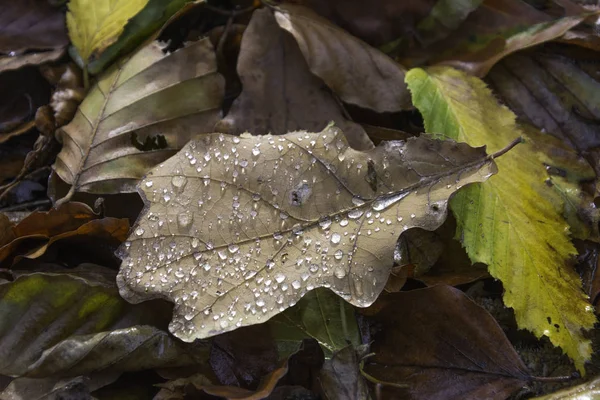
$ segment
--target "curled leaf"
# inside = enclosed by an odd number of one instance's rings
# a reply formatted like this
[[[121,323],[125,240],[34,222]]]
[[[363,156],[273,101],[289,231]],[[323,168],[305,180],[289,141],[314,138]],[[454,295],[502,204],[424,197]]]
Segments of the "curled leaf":
[[[147,204],[122,252],[123,263],[117,279],[121,295],[129,301],[138,302],[153,298],[165,298],[175,303],[174,317],[170,325],[171,332],[184,341],[216,335],[239,327],[263,322],[297,303],[308,291],[326,286],[353,305],[365,307],[372,303],[383,289],[393,263],[393,251],[400,232],[415,226],[434,230],[445,220],[448,199],[458,188],[472,182],[480,182],[496,172],[495,165],[482,148],[476,149],[455,142],[413,138],[405,142],[387,142],[372,150],[362,152],[351,149],[344,136],[337,128],[329,127],[320,133],[295,132],[280,136],[241,137],[212,134],[191,142],[179,153],[150,172],[138,187]]]

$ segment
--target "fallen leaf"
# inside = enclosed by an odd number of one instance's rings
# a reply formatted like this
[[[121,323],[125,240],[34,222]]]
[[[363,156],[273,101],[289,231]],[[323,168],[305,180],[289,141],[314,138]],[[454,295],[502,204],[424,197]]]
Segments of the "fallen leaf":
[[[65,53],[65,48],[60,48],[55,50],[36,53],[29,53],[17,56],[4,56],[0,55],[0,74],[7,71],[16,70],[28,66],[34,66],[52,62],[59,60]]]
[[[600,397],[600,389],[598,386],[600,383],[600,378],[597,378],[579,385],[565,389],[546,395],[533,398],[532,400],[579,400],[596,399]]]
[[[460,192],[452,199],[451,207],[458,224],[457,235],[465,247],[472,262],[486,263],[491,275],[502,282],[505,288],[504,299],[506,306],[514,308],[518,326],[531,331],[538,337],[547,336],[555,346],[559,346],[573,359],[578,370],[583,372],[583,365],[591,356],[591,343],[582,333],[582,329],[591,329],[596,319],[587,297],[581,289],[581,281],[570,264],[576,252],[570,241],[568,227],[561,214],[548,198],[556,194],[545,185],[545,167],[535,158],[536,147],[526,141],[497,162],[503,173],[482,185],[470,187]],[[476,145],[487,144],[494,152],[507,141],[521,134],[515,122],[515,115],[505,107],[500,105],[482,81],[450,67],[434,67],[426,70],[413,68],[407,75],[407,81],[413,94],[413,101],[423,115],[427,132]]]
[[[381,398],[434,399],[496,399],[507,398],[510,394],[519,389],[531,378],[525,366],[498,324],[490,314],[472,301],[460,291],[449,286],[436,286],[429,288],[391,294],[382,298],[383,308],[372,318],[383,328],[374,336],[371,350],[375,355],[366,359],[364,368],[367,373],[380,381],[408,385],[408,388],[396,388],[390,385],[381,385]]]
[[[333,354],[331,359],[325,361],[319,375],[319,380],[323,391],[327,400],[366,400],[370,399],[369,390],[365,380],[360,372],[359,365],[360,360],[357,355],[358,350],[353,345],[349,345]]]
[[[482,181],[497,171],[491,157],[486,157],[483,149],[473,149],[463,144],[418,138],[402,142],[388,142],[367,152],[352,150],[338,128],[329,127],[320,133],[296,132],[281,136],[242,137],[211,134],[190,142],[178,154],[152,170],[138,186],[146,206],[121,254],[123,262],[117,279],[121,295],[130,302],[138,302],[157,297],[173,300],[176,309],[169,330],[185,342],[216,335],[244,326],[263,322],[297,303],[306,293],[318,287],[328,287],[353,305],[365,307],[372,303],[383,289],[393,263],[394,246],[401,232],[414,226],[436,229],[445,220],[448,197],[464,184]]]
[[[275,370],[280,362],[280,358],[275,341],[267,325],[262,324],[246,327],[214,337],[212,343],[209,362],[220,384],[229,386],[244,387],[256,387],[262,377]],[[294,352],[298,351],[297,347]]]
[[[553,51],[540,49],[516,54],[508,57],[490,71],[489,78],[494,88],[502,98],[521,119],[557,137],[580,152],[600,145],[600,137],[597,133],[600,119],[600,81],[591,73],[585,70],[584,65],[590,63],[584,57],[574,58],[575,54],[561,54],[558,47]]]
[[[223,80],[216,70],[216,63],[213,50],[207,38],[167,55],[163,54],[161,46],[155,42],[143,48],[126,61],[115,66],[101,77],[80,106],[72,122],[57,131],[57,137],[64,145],[53,167],[62,180],[71,185],[71,193],[56,203],[63,203],[76,191],[111,194],[134,191],[136,183],[149,169],[172,155],[197,133],[211,131],[218,117],[223,94]]]
[[[95,398],[90,393],[111,383],[117,379],[119,374],[111,373],[99,373],[90,377],[86,376],[81,376],[63,379],[53,378],[18,378],[13,380],[0,394],[1,400],[94,400]]]
[[[98,57],[89,62],[87,68],[90,73],[95,75],[105,70],[108,65],[118,57],[132,51],[143,41],[150,37],[174,14],[185,5],[188,0],[146,0],[146,4],[143,9],[127,22],[117,41],[108,46]]]
[[[274,14],[278,24],[294,36],[312,73],[321,78],[342,101],[379,112],[393,112],[411,108],[410,95],[404,83],[405,69],[383,53],[347,33],[307,8],[291,4],[280,4]]]
[[[421,229],[411,229],[403,234],[398,241],[394,254],[394,261],[396,265],[403,266],[411,264],[415,267],[414,271],[415,277],[428,272],[442,254],[444,250],[444,243],[435,231],[429,231]]]
[[[8,2],[3,4],[0,16],[0,53],[14,57],[22,54],[29,50],[37,51],[63,49],[68,43],[68,37],[65,27],[64,14],[59,7],[53,7],[47,0],[23,0],[14,2]]]
[[[106,48],[116,41],[123,31],[126,23],[146,6],[149,0],[70,0],[68,4],[69,10],[66,16],[66,20],[70,38],[86,67],[91,57],[97,58]]]
[[[37,258],[41,256],[55,243],[86,237],[96,240],[103,240],[102,246],[98,246],[97,242],[82,247],[88,251],[94,253],[97,257],[101,255],[102,251],[112,247],[112,251],[126,239],[129,229],[129,223],[127,219],[120,219],[108,217],[102,218],[97,215],[86,205],[82,203],[66,203],[57,209],[53,209],[47,212],[33,212],[12,228],[12,240],[0,247],[0,263],[8,266],[13,265],[23,257],[28,258]],[[98,258],[105,259],[108,257],[104,256]]]
[[[347,346],[349,342],[355,345],[360,345],[359,331],[353,307],[349,304],[343,301],[330,290],[320,288],[309,292],[294,306],[277,315],[269,320],[268,325],[277,344],[279,355],[288,356],[297,352],[304,339],[311,338],[316,340],[321,347],[326,357],[330,357],[333,353],[342,349]]]
[[[152,302],[137,306],[132,306],[121,299],[114,285],[114,272],[105,268],[84,264],[76,269],[55,273],[41,273],[19,274],[14,281],[0,284],[0,313],[4,322],[0,329],[0,374],[33,377],[53,377],[76,376],[100,370],[127,371],[158,367],[189,365],[194,363],[191,348],[184,348],[161,330],[144,324],[165,325],[169,314],[168,303]],[[94,275],[84,274],[90,269],[94,271]]]
[[[361,150],[372,148],[373,144],[359,124],[346,120],[343,116],[340,107],[331,94],[327,92],[318,78],[311,74],[300,50],[294,39],[277,25],[274,17],[269,9],[261,9],[254,12],[250,23],[243,36],[238,63],[238,73],[244,90],[233,103],[227,116],[217,124],[215,131],[232,134],[239,134],[249,131],[256,135],[269,134],[277,135],[299,130],[316,131],[323,130],[332,120],[341,128],[353,148]]]
[[[400,60],[406,65],[425,64],[441,64],[453,66],[479,77],[485,76],[494,64],[511,53],[549,41],[559,37],[585,19],[589,14],[570,15],[560,18],[554,18],[549,15],[537,10],[531,5],[521,0],[485,0],[479,8],[470,14],[458,28],[444,40],[438,41],[433,45],[422,50],[417,49],[407,55],[401,55]]]

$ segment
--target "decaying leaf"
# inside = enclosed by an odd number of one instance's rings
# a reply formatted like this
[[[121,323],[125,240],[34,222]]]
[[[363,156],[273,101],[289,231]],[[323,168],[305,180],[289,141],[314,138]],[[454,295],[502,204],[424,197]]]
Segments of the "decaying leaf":
[[[92,376],[82,376],[66,378],[62,379],[58,378],[19,378],[12,380],[8,386],[0,393],[0,399],[5,400],[93,400],[97,399],[90,393],[96,390],[114,382],[120,374],[118,373],[99,373]]]
[[[46,377],[75,376],[101,370],[127,371],[156,367],[191,365],[194,361],[189,349],[184,350],[179,343],[171,339],[167,333],[147,324],[163,325],[169,313],[168,303],[155,302],[134,306],[122,301],[114,285],[114,271],[88,264],[84,264],[76,269],[54,273],[18,274],[16,281],[0,283],[0,313],[3,322],[0,328],[0,373],[13,376]]]
[[[281,4],[275,13],[278,24],[294,36],[312,72],[323,80],[342,101],[380,112],[393,112],[411,108],[410,95],[404,83],[405,69],[383,53],[347,33],[340,28],[306,8],[291,4]]]
[[[0,55],[4,54],[13,57],[20,55],[29,50],[41,51],[46,50],[62,50],[68,43],[68,39],[64,21],[64,14],[58,7],[54,7],[45,0],[24,0],[20,1],[3,3],[0,18]]]
[[[596,320],[587,297],[581,289],[581,281],[570,264],[576,252],[570,241],[568,227],[561,214],[548,198],[557,195],[543,182],[546,178],[545,168],[535,155],[537,149],[530,142],[520,146],[497,162],[504,173],[481,185],[464,189],[452,199],[451,206],[458,223],[457,233],[472,261],[487,264],[491,275],[502,281],[505,289],[504,301],[507,306],[514,308],[518,326],[532,331],[537,337],[548,336],[553,344],[560,347],[574,360],[578,370],[583,371],[583,364],[591,357],[591,343],[583,336],[582,329],[590,329]],[[427,132],[463,141],[475,146],[485,143],[493,150],[500,148],[504,142],[521,134],[512,112],[499,104],[482,81],[449,67],[434,67],[426,70],[413,68],[407,75],[407,81],[412,92],[414,102],[423,115]]]
[[[568,15],[561,18],[555,18],[534,8],[533,6],[522,0],[485,0],[479,8],[473,12],[469,16],[458,28],[445,39],[423,49],[417,49],[407,55],[402,54],[400,59],[408,65],[422,65],[426,62],[430,64],[443,64],[462,69],[469,73],[480,77],[485,76],[492,66],[504,57],[519,50],[534,46],[559,37],[585,19],[590,14],[585,12],[575,15]]]
[[[122,250],[123,263],[117,279],[121,295],[132,303],[154,298],[164,298],[176,303],[170,330],[184,341],[216,335],[244,326],[263,322],[297,303],[306,293],[318,287],[328,287],[353,305],[365,307],[372,303],[383,289],[393,263],[394,246],[401,231],[417,226],[434,230],[445,220],[448,197],[464,184],[483,181],[496,171],[495,165],[483,150],[448,141],[413,138],[405,142],[387,142],[368,152],[352,150],[340,130],[331,126],[319,133],[295,132],[280,136],[242,137],[212,134],[191,142],[176,155],[150,172],[138,187],[148,205]]]
[[[319,375],[319,380],[326,399],[331,400],[370,400],[369,389],[364,378],[361,374],[359,368],[359,350],[352,345],[349,345],[344,348],[334,353],[331,359],[325,361]],[[360,350],[365,350],[362,346]],[[366,354],[360,354],[361,357]]]
[[[504,399],[524,385],[530,378],[530,374],[498,324],[490,314],[472,301],[460,291],[449,286],[436,286],[430,288],[392,294],[381,298],[382,309],[372,318],[383,326],[381,332],[375,335],[371,350],[375,355],[365,360],[365,371],[380,381],[406,385],[408,388],[396,388],[390,385],[382,385],[382,398],[403,398],[431,400],[458,399]]]
[[[278,351],[280,355],[288,356],[296,352],[304,339],[312,338],[318,341],[326,357],[330,357],[334,352],[343,349],[349,342],[356,346],[360,344],[359,332],[353,307],[343,301],[328,289],[320,288],[309,292],[294,306],[270,319],[268,324],[278,347]],[[342,311],[344,316],[342,320]]]
[[[72,187],[69,196],[57,202],[64,202],[76,191],[96,193],[118,193],[134,191],[136,183],[150,168],[172,155],[196,133],[211,131],[219,115],[223,92],[223,79],[216,71],[216,62],[213,49],[207,38],[165,56],[160,45],[155,42],[141,49],[128,60],[115,66],[101,77],[97,85],[93,87],[79,108],[72,122],[57,131],[57,137],[64,145],[53,167],[60,178]]]
[[[568,48],[555,48],[555,52],[541,50],[522,52],[508,57],[490,71],[489,78],[497,92],[520,118],[557,137],[580,152],[600,145],[600,135],[598,135],[598,121],[600,121],[600,81],[594,67],[587,58],[585,53],[577,58],[575,52],[568,52]]]
[[[66,19],[70,37],[73,44],[77,49],[80,57],[86,67],[93,54],[95,59],[109,46],[116,41],[122,32],[128,20],[140,12],[148,2],[148,0],[70,0]]]
[[[82,203],[73,202],[64,204],[60,207],[46,212],[33,212],[16,225],[7,227],[8,231],[0,244],[0,262],[3,266],[8,267],[22,257],[29,258],[37,258],[44,254],[49,247],[55,243],[72,238],[88,236],[96,240],[101,239],[105,241],[102,247],[108,249],[112,245],[114,250],[126,237],[129,230],[129,223],[127,219],[120,219],[108,217],[102,219],[88,206]],[[96,242],[87,247],[99,247]]]
[[[361,150],[372,149],[373,144],[361,126],[344,118],[337,102],[325,88],[320,80],[310,73],[302,54],[293,38],[278,26],[270,10],[264,9],[254,11],[250,24],[243,35],[238,63],[238,73],[244,90],[233,104],[227,116],[217,124],[216,131],[235,135],[251,131],[254,135],[269,134],[276,135],[298,130],[316,131],[323,130],[332,120],[342,129],[352,147]]]
[[[544,396],[536,397],[533,400],[592,400],[600,397],[600,378],[597,377],[591,381],[569,388],[558,391]]]

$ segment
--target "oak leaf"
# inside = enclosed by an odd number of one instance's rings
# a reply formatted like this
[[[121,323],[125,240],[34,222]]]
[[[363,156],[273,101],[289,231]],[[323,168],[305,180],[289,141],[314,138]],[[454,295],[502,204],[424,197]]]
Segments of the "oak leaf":
[[[405,142],[387,142],[372,150],[362,152],[351,149],[340,130],[331,126],[319,133],[295,132],[280,136],[242,137],[211,134],[190,142],[176,155],[151,171],[138,187],[147,205],[122,250],[123,262],[117,280],[122,297],[134,303],[153,298],[164,298],[176,303],[169,330],[185,342],[215,335],[244,326],[263,322],[297,303],[306,293],[318,287],[327,287],[355,306],[366,307],[375,300],[385,285],[392,264],[395,244],[401,232],[415,226],[433,230],[445,220],[448,199],[458,188],[472,182],[480,182],[496,172],[495,165],[482,148],[476,149],[455,142],[413,138]]]

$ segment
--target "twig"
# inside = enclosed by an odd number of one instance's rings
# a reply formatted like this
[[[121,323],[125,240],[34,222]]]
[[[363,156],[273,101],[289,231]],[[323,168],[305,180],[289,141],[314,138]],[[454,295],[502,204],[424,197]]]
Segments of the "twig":
[[[0,209],[0,212],[6,212],[19,211],[32,207],[37,207],[41,206],[50,205],[51,201],[48,199],[42,199],[44,200],[39,200],[28,202],[22,203],[12,206]]]
[[[253,11],[256,7],[253,5],[242,9],[236,10],[224,10],[220,8],[205,4],[204,6],[206,9],[221,15],[226,16],[232,17],[234,18],[245,13]]]
[[[509,151],[517,145],[524,142],[523,138],[522,137],[518,137],[503,149],[502,149],[497,152],[492,154],[490,157],[494,159],[499,157],[503,155]]]

